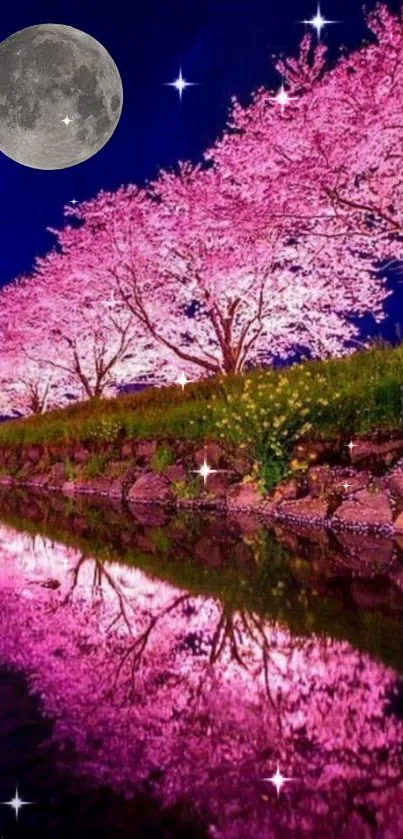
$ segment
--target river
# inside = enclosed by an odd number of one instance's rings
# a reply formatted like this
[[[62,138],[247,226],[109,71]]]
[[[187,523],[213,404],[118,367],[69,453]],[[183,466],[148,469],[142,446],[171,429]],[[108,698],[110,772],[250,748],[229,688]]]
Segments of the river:
[[[12,800],[17,786],[21,799],[32,802],[21,807],[17,818],[11,806],[0,804],[0,835],[7,837],[159,837],[169,839],[296,839],[300,837],[374,839],[399,839],[403,834],[403,550],[386,539],[280,529],[268,531],[258,519],[183,512],[171,514],[162,508],[122,509],[118,504],[3,488],[0,492],[0,801]],[[270,777],[287,777],[278,791]]]

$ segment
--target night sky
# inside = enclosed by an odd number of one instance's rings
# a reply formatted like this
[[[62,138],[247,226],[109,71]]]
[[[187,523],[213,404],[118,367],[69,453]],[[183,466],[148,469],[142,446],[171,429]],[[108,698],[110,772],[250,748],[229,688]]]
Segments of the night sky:
[[[122,78],[124,93],[123,111],[118,127],[108,144],[88,162],[63,170],[40,171],[22,166],[0,153],[1,233],[0,285],[29,270],[36,255],[46,253],[55,240],[45,227],[62,225],[62,208],[70,199],[84,200],[96,195],[100,189],[113,189],[127,182],[140,184],[155,177],[160,167],[173,167],[178,160],[199,161],[204,150],[224,128],[230,99],[234,94],[246,103],[253,89],[262,85],[277,89],[281,81],[271,65],[271,54],[294,53],[305,28],[298,20],[312,17],[316,11],[316,0],[161,0],[145,0],[129,3],[125,0],[104,4],[72,1],[34,4],[30,2],[10,3],[3,7],[0,22],[0,40],[23,28],[40,23],[63,23],[87,32],[103,44],[116,62]],[[327,27],[323,36],[334,57],[340,44],[353,47],[361,42],[367,31],[364,23],[361,0],[322,0],[321,9],[324,17],[341,22]],[[403,321],[403,282],[391,277],[395,294],[387,301],[388,319],[379,332],[393,340],[396,322]],[[181,104],[177,91],[163,84],[177,78],[180,64],[185,79],[199,84],[184,91]],[[390,8],[397,9],[400,2],[391,0]]]

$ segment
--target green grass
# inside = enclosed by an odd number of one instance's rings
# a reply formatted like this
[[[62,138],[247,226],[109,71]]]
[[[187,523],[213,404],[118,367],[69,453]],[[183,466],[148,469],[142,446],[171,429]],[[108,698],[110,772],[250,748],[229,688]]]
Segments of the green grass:
[[[22,444],[40,443],[91,442],[93,450],[123,438],[187,439],[199,440],[210,437],[253,448],[260,461],[270,465],[277,479],[282,471],[282,464],[294,440],[301,435],[328,436],[361,434],[376,428],[391,429],[400,425],[403,417],[403,345],[396,348],[378,347],[345,358],[303,363],[284,369],[257,370],[248,374],[204,380],[187,386],[183,392],[178,386],[170,386],[110,400],[93,400],[39,416],[5,423],[0,426],[0,446],[11,447]]]
[[[159,446],[156,450],[151,459],[151,465],[152,469],[156,472],[163,472],[166,467],[171,465],[174,463],[175,459],[174,453],[168,448],[164,446]]]

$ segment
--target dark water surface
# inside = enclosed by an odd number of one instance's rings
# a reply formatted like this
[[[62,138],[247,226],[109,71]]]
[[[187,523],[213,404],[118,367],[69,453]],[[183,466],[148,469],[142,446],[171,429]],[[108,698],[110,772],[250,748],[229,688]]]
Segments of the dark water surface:
[[[371,839],[396,839],[403,836],[403,547],[384,539],[278,529],[271,533],[257,520],[185,513],[171,515],[161,508],[126,511],[107,502],[0,490],[0,801],[12,799],[17,785],[21,798],[33,802],[21,809],[17,823],[11,807],[0,805],[0,837],[193,837],[197,839],[266,839],[309,837]],[[289,779],[278,793],[268,779],[278,768]]]

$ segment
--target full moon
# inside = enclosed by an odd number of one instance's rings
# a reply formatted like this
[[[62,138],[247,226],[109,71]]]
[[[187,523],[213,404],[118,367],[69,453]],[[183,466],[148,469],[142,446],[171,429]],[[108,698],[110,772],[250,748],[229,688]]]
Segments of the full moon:
[[[62,169],[76,165],[92,157],[107,143],[114,131],[121,115],[123,99],[122,83],[117,67],[106,49],[90,35],[69,26],[57,24],[40,24],[20,30],[0,43],[0,151],[15,161],[29,167],[46,170]]]

